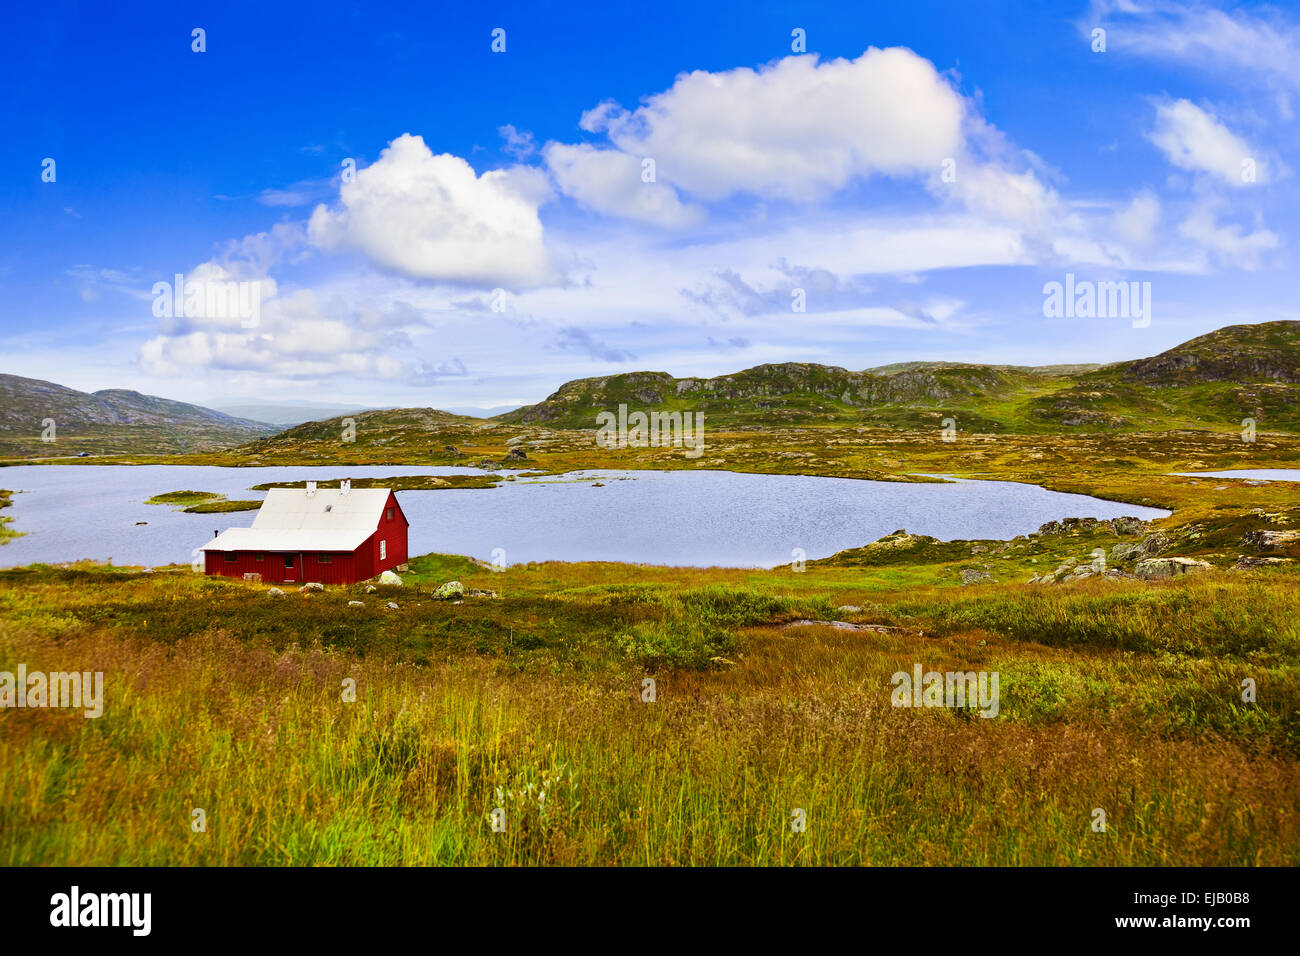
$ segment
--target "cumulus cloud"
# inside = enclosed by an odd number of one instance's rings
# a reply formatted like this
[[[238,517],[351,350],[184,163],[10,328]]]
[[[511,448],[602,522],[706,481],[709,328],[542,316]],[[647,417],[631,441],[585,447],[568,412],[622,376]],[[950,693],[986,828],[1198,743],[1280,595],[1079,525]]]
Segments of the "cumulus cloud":
[[[596,148],[587,144],[569,145],[551,142],[543,149],[543,157],[560,191],[576,199],[579,203],[596,212],[667,228],[679,228],[697,223],[703,217],[700,209],[682,203],[674,189],[666,183],[643,181],[642,161],[622,151]]]
[[[719,200],[738,193],[804,201],[823,197],[859,178],[873,175],[908,176],[937,169],[943,158],[957,155],[962,142],[963,100],[926,59],[905,48],[869,49],[857,58],[820,62],[814,55],[787,57],[759,69],[739,68],[722,72],[695,71],[680,75],[670,89],[650,97],[641,108],[628,112],[607,101],[584,115],[580,126],[590,132],[604,131],[614,145],[635,158],[655,158],[659,178],[703,200]]]
[[[159,317],[159,334],[144,343],[139,355],[142,368],[154,375],[181,375],[188,371],[253,372],[291,379],[321,379],[338,376],[420,383],[443,377],[468,374],[458,359],[434,364],[425,359],[409,359],[412,343],[406,329],[425,323],[418,311],[399,302],[383,313],[371,307],[351,309],[334,301],[324,301],[311,289],[300,289],[280,295],[274,279],[266,278],[249,281],[260,301],[256,322],[247,328],[247,317],[223,311],[200,310],[197,315],[189,309]],[[216,262],[205,262],[185,273],[186,291],[237,281],[232,273]]]
[[[1220,182],[1237,187],[1250,185],[1242,176],[1243,162],[1257,155],[1247,144],[1209,113],[1184,98],[1176,101],[1156,103],[1155,125],[1148,137],[1177,168],[1197,173],[1207,174]],[[1256,182],[1265,182],[1265,169],[1256,160]]]
[[[356,249],[377,266],[409,277],[485,287],[531,287],[555,281],[556,274],[545,247],[538,207],[546,192],[535,171],[490,171],[478,176],[466,160],[448,154],[434,155],[419,136],[405,134],[395,139],[374,164],[357,172],[353,181],[341,184],[338,207],[317,206],[308,223],[309,239],[322,249]]]
[[[1156,231],[1161,219],[1161,205],[1158,197],[1150,190],[1143,190],[1133,197],[1130,203],[1114,215],[1114,230],[1121,239],[1132,245],[1140,247],[1150,245],[1155,239]]]
[[[1258,268],[1262,255],[1276,248],[1279,243],[1277,235],[1268,229],[1260,227],[1248,233],[1240,224],[1219,225],[1213,206],[1202,206],[1191,213],[1179,226],[1179,234],[1203,247],[1220,266],[1250,270]]]

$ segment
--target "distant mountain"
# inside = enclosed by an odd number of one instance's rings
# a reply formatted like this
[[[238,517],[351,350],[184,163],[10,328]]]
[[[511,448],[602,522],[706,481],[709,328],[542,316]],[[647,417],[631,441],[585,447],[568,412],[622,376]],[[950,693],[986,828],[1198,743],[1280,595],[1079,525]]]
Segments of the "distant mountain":
[[[75,454],[164,453],[214,450],[232,447],[275,431],[275,425],[231,416],[199,406],[125,390],[111,389],[85,393],[46,381],[0,373],[0,455],[20,457],[50,457]],[[46,420],[53,420],[52,442],[42,441],[42,434],[51,434]]]
[[[301,402],[297,403],[255,402],[246,404],[217,406],[214,410],[230,416],[285,426],[292,426],[312,421],[376,410],[372,407],[363,406]]]
[[[442,459],[445,444],[463,440],[460,436],[495,428],[494,423],[429,408],[405,408],[367,411],[325,420],[304,423],[245,445],[241,450],[253,457],[272,453],[299,452],[310,453],[326,444],[336,447],[411,449],[416,447]],[[431,433],[438,433],[438,441],[430,445]]]
[[[464,416],[479,418],[487,418],[499,416],[522,406],[514,405],[501,405],[488,407],[476,406],[447,406],[444,410],[451,413]]]
[[[702,411],[710,427],[841,423],[930,428],[947,416],[957,419],[960,428],[972,431],[1050,432],[1065,429],[1102,430],[1155,430],[1184,427],[1236,428],[1248,416],[1262,429],[1300,431],[1300,322],[1282,321],[1223,328],[1150,358],[1107,365],[1014,366],[912,361],[862,371],[805,363],[770,364],[711,378],[676,378],[664,372],[634,372],[567,382],[542,402],[496,416],[494,421],[562,428],[594,428],[596,414],[626,404],[631,409]]]

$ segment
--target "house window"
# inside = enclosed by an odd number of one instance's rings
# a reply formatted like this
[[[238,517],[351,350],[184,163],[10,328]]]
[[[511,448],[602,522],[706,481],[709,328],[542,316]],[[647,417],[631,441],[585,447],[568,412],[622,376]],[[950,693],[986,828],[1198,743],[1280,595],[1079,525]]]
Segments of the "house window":
[[[254,560],[257,562],[262,562],[264,559],[264,553],[256,553]]]
[[[237,553],[231,552],[226,552],[224,556],[225,561],[230,562],[236,562],[238,557]]]
[[[386,557],[386,541],[381,539],[380,544],[380,559],[385,561]]]
[[[329,554],[321,554],[317,555],[317,564],[330,564],[333,560],[333,555]]]
[[[294,568],[294,559],[293,555],[284,555],[284,564],[285,568],[290,569]]]
[[[385,513],[385,519],[391,521],[394,517],[394,509],[391,507],[387,507]]]

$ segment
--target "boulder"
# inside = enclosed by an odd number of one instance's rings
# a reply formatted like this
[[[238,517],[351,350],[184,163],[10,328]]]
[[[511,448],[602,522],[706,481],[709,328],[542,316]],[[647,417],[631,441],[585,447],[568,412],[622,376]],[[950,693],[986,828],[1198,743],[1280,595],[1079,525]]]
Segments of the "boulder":
[[[270,597],[283,597],[285,593],[284,591],[276,587],[270,587],[266,593]]]
[[[962,584],[966,585],[984,582],[993,580],[992,575],[985,571],[974,569],[965,569],[961,571]]]
[[[394,602],[390,602],[385,605],[387,609],[398,610],[399,606]]]
[[[1137,547],[1137,552],[1132,556],[1138,558],[1146,558],[1155,557],[1172,546],[1173,542],[1164,532],[1157,531],[1143,538]]]
[[[324,586],[322,583],[314,582],[307,582],[298,589],[299,593],[315,592],[324,591]]]
[[[1246,533],[1241,541],[1243,545],[1254,548],[1257,552],[1273,550],[1295,544],[1300,544],[1300,531],[1278,531],[1257,530]]]
[[[1111,561],[1116,563],[1125,562],[1138,556],[1140,552],[1139,545],[1132,543],[1119,543],[1111,548],[1110,555]]]
[[[1167,558],[1150,558],[1139,561],[1135,568],[1137,576],[1145,580],[1159,580],[1213,569],[1212,565],[1207,562],[1185,557],[1169,557]]]
[[[1129,516],[1115,518],[1111,520],[1111,526],[1117,534],[1127,535],[1140,533],[1147,524],[1141,519]]]
[[[373,585],[367,585],[363,591],[368,594],[374,593],[377,591],[377,587]]]
[[[382,584],[401,586],[402,582],[401,578],[391,570],[386,570],[380,574],[378,581]]]
[[[458,581],[451,581],[442,585],[434,592],[433,597],[439,600],[447,600],[464,597],[465,589],[462,583]]]
[[[1243,570],[1282,565],[1293,563],[1293,559],[1267,556],[1240,556],[1232,570]]]
[[[354,600],[348,602],[348,607],[364,607],[363,602]]]
[[[498,598],[497,592],[489,589],[470,589],[465,592],[465,596],[471,598]]]

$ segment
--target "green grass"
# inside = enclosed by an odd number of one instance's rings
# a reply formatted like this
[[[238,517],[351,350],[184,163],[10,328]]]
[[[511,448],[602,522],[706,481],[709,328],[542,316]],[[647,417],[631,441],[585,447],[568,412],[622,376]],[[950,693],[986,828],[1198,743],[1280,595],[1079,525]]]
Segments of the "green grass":
[[[1222,572],[1152,586],[1087,581],[1046,591],[1014,583],[962,589],[909,566],[855,567],[810,564],[805,573],[542,562],[497,571],[461,556],[415,557],[402,585],[267,598],[267,588],[175,570],[143,574],[91,565],[0,570],[0,659],[39,668],[105,671],[105,717],[91,721],[60,710],[9,710],[0,723],[0,864],[179,865],[568,864],[679,865],[796,864],[1296,865],[1300,859],[1297,629],[1300,573]],[[919,663],[929,670],[995,670],[1001,677],[1001,717],[988,721],[960,711],[891,708],[890,675]],[[435,602],[433,588],[451,578],[501,597]],[[861,632],[785,625],[798,618],[891,624],[893,631]],[[1089,829],[1094,807],[1107,810],[1106,834]],[[1258,702],[1241,701],[1242,678],[1258,682]],[[190,830],[192,808],[206,810],[207,832]],[[790,830],[795,808],[806,811],[807,832]],[[493,832],[488,814],[504,810],[506,831]],[[346,680],[356,681],[356,701],[342,700]]]
[[[157,505],[182,505],[186,506],[223,498],[220,493],[189,490],[181,490],[172,492],[155,495],[147,499],[145,503]]]
[[[11,539],[22,535],[14,530],[8,526],[12,521],[12,516],[0,514],[0,545],[6,543]],[[10,490],[0,489],[0,509],[12,507],[12,497],[14,493]]]
[[[146,500],[147,504],[179,506],[185,513],[221,513],[257,510],[261,507],[262,500],[228,500],[222,493],[182,490],[153,496]]]
[[[259,509],[263,503],[261,500],[218,500],[216,501],[207,501],[192,505],[183,509],[187,513],[221,513],[247,511],[254,511]]]

